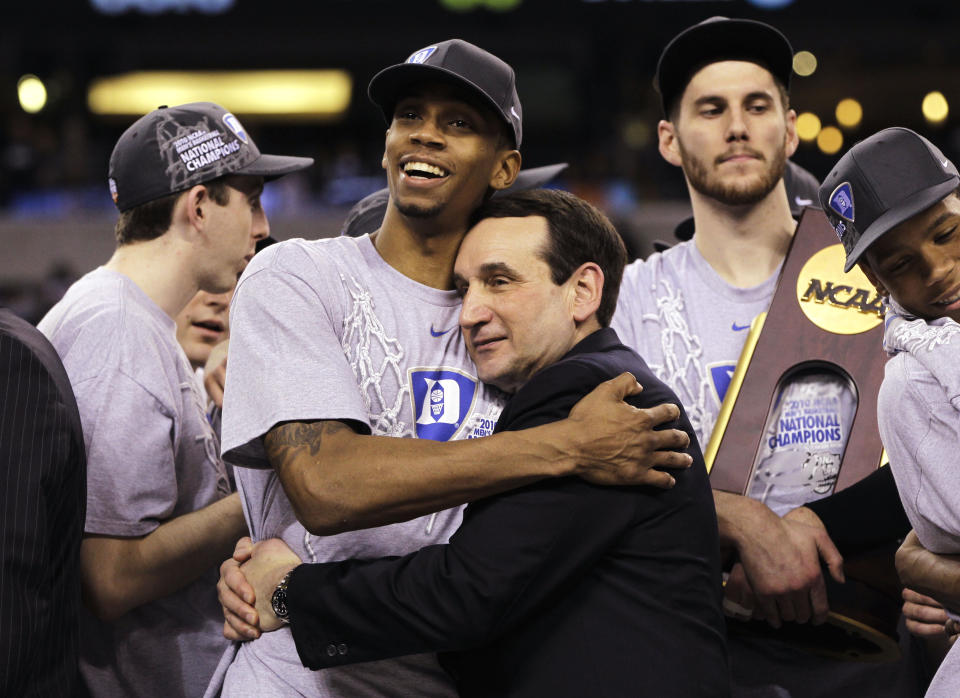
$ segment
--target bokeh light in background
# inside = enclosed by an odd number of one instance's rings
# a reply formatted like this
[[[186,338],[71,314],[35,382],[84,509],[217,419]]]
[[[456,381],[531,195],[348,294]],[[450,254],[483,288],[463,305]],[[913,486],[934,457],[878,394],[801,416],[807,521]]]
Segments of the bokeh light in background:
[[[647,120],[640,118],[634,118],[627,121],[624,125],[621,134],[622,139],[628,148],[635,150],[640,150],[650,145],[652,140],[653,130]]]
[[[858,101],[852,98],[847,98],[840,101],[837,105],[835,112],[836,119],[839,125],[846,128],[855,128],[861,123],[863,115],[863,111],[862,107]]]
[[[311,120],[335,119],[343,116],[350,105],[353,86],[350,73],[340,70],[274,70],[270,71],[144,71],[94,79],[88,91],[88,106],[94,114],[137,116],[147,113],[161,104],[179,104],[198,101],[213,101],[240,115],[263,115]]]
[[[748,4],[765,9],[780,9],[790,5],[795,1],[793,0],[747,0]]]
[[[793,59],[793,69],[796,74],[803,77],[807,77],[811,75],[816,71],[818,63],[816,56],[812,52],[804,50],[796,53]]]
[[[939,124],[946,120],[949,112],[949,105],[944,95],[938,91],[934,91],[927,94],[924,98],[922,104],[922,112],[926,120],[934,124]]]
[[[821,130],[821,121],[817,115],[811,112],[803,112],[797,118],[796,127],[798,136],[802,141],[809,142],[815,141]]]
[[[521,4],[522,0],[440,0],[440,5],[446,9],[458,12],[464,12],[481,8],[500,12],[514,10]]]
[[[822,152],[827,155],[833,155],[840,151],[843,145],[843,136],[841,131],[835,126],[827,126],[822,129],[817,137],[817,145]]]
[[[47,103],[47,91],[43,82],[36,75],[28,74],[20,78],[17,85],[19,103],[24,112],[34,114],[40,112]]]

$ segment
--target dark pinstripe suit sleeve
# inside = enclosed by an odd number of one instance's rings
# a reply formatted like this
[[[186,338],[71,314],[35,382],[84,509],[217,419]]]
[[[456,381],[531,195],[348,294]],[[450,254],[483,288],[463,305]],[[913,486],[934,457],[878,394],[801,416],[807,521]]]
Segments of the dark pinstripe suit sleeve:
[[[0,310],[0,695],[73,696],[77,680],[77,623],[80,598],[78,557],[85,510],[85,462],[83,439],[75,399],[59,358],[44,337],[33,327]]]

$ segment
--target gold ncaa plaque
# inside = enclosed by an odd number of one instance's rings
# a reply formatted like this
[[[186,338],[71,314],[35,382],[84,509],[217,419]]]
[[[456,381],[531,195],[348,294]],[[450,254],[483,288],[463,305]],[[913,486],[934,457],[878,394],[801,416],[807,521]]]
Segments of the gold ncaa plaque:
[[[796,287],[797,300],[805,316],[816,326],[828,332],[838,334],[851,335],[869,331],[881,323],[883,319],[883,313],[880,296],[857,265],[848,273],[843,272],[845,254],[842,245],[834,244],[815,252],[802,267],[797,278]]]

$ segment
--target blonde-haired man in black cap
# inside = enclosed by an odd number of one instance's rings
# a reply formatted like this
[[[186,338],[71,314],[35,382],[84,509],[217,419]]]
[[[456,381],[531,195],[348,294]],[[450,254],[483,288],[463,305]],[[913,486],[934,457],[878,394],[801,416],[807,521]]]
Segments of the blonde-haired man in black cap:
[[[231,494],[216,437],[205,418],[203,390],[177,341],[174,318],[200,289],[216,294],[229,291],[253,254],[255,243],[270,231],[259,197],[265,180],[310,166],[311,159],[262,154],[236,117],[212,102],[159,108],[138,120],[121,135],[110,158],[109,187],[120,214],[116,229],[118,245],[109,262],[78,280],[38,325],[61,356],[75,392],[83,426],[88,465],[87,512],[81,559],[83,595],[89,609],[81,618],[80,662],[83,679],[91,696],[200,696],[223,649],[216,595],[212,587],[217,564],[245,529],[239,498]]]
[[[655,83],[661,97],[664,119],[658,125],[660,155],[683,170],[694,214],[694,239],[627,267],[613,326],[626,344],[637,350],[682,400],[702,443],[707,442],[754,316],[768,309],[796,225],[783,183],[785,164],[797,147],[796,116],[788,101],[793,52],[784,34],[763,22],[715,17],[685,29],[668,44],[659,58]],[[832,479],[803,477],[799,447],[838,460],[846,437],[842,429],[834,443],[771,448],[761,454],[777,477],[758,484],[757,498],[714,491],[722,543],[734,559],[726,591],[729,612],[763,618],[776,628],[784,622],[823,622],[829,609],[821,562],[838,581],[843,579],[842,558],[826,527],[832,511],[846,534],[848,512],[831,498],[814,501],[832,491]],[[858,683],[863,673],[821,660],[768,639],[757,641],[731,636],[731,657],[735,696],[820,696],[843,690],[845,676]],[[784,390],[820,395],[832,411],[830,418],[848,425],[856,402],[843,381],[814,372],[791,382]],[[890,527],[900,506],[888,471],[869,484],[871,492],[886,492],[877,528]],[[873,671],[878,686],[900,691],[884,672]],[[823,682],[811,682],[809,672],[826,671]]]
[[[905,128],[888,128],[860,142],[842,157],[820,188],[820,200],[846,251],[845,271],[858,264],[885,300],[884,348],[890,356],[878,399],[878,422],[900,495],[919,543],[932,553],[960,555],[960,490],[957,486],[956,450],[960,444],[957,397],[960,393],[960,323],[960,199],[957,195],[960,178],[956,167],[929,140]],[[954,645],[925,694],[933,698],[945,698],[960,695],[960,646]],[[921,578],[917,580],[936,595],[936,579],[933,586]]]
[[[521,108],[513,69],[500,58],[456,38],[425,47],[373,77],[368,92],[388,120],[382,164],[388,174],[389,200],[381,226],[371,235],[280,243],[257,255],[237,287],[232,309],[230,362],[224,404],[223,438],[225,458],[240,466],[235,471],[255,540],[279,536],[305,563],[400,555],[446,540],[458,528],[463,503],[550,477],[581,474],[597,481],[672,486],[673,477],[651,467],[687,467],[689,455],[657,449],[684,448],[690,439],[678,430],[651,431],[652,426],[673,419],[680,412],[672,404],[636,411],[618,400],[637,385],[625,375],[587,396],[572,418],[527,430],[490,436],[502,406],[502,394],[479,381],[457,326],[460,302],[453,285],[454,260],[472,214],[492,192],[509,188],[520,170]],[[241,645],[224,677],[223,694],[351,696],[455,695],[454,683],[429,653],[315,671],[303,668],[298,653],[297,623]],[[220,588],[230,638],[258,637],[255,601],[288,621],[312,594],[310,584],[283,558],[276,563],[259,544],[243,571],[231,560],[223,564]],[[347,660],[355,650],[345,638],[311,650]],[[274,593],[257,599],[242,573]],[[237,546],[242,560],[249,540]]]

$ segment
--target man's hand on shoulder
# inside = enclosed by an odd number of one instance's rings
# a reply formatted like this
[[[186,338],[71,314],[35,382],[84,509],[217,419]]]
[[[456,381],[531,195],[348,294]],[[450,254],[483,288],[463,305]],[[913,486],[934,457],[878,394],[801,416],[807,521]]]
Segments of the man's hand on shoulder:
[[[776,629],[785,621],[823,623],[829,610],[825,582],[821,572],[820,559],[826,563],[834,580],[845,582],[842,558],[817,515],[805,507],[800,507],[780,518],[764,505],[744,497],[715,491],[722,538],[732,543],[738,553],[740,564],[734,566],[725,589],[726,598],[741,607],[753,610],[754,617],[763,618]]]
[[[655,430],[657,426],[675,421],[680,415],[679,407],[670,403],[646,409],[638,409],[626,403],[624,399],[643,390],[632,374],[624,373],[617,377],[602,383],[573,407],[567,420],[562,421],[572,433],[576,465],[575,474],[595,484],[610,485],[650,485],[667,489],[675,484],[674,477],[658,468],[684,469],[692,465],[692,458],[681,450],[688,447],[690,440],[686,432],[676,429]]]

